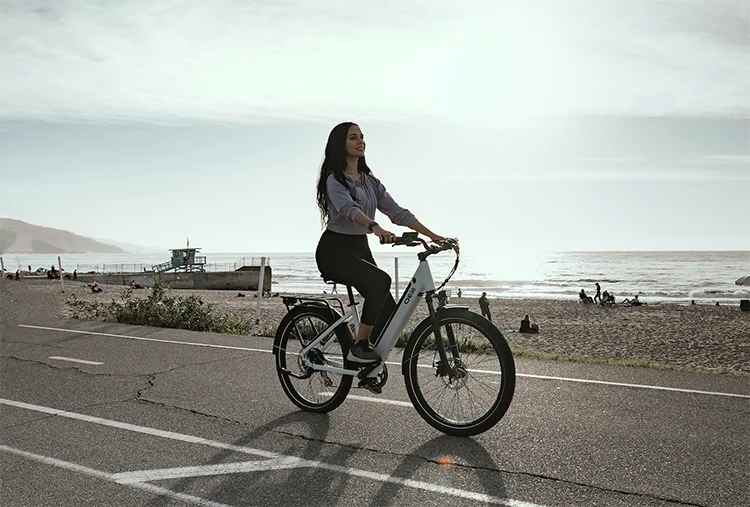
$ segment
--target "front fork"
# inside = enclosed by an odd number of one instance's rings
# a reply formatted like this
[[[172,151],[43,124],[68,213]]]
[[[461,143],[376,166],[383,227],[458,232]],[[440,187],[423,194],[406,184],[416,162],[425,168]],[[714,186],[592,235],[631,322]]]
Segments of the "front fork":
[[[433,294],[428,292],[425,296],[426,303],[432,320],[433,332],[435,336],[436,346],[439,356],[439,360],[436,366],[436,376],[452,376],[453,369],[449,360],[444,339],[443,339],[438,316],[433,303]],[[451,326],[447,326],[446,329],[448,344],[454,364],[460,360],[456,339]],[[438,307],[444,307],[446,303],[446,299],[444,291],[438,294]]]

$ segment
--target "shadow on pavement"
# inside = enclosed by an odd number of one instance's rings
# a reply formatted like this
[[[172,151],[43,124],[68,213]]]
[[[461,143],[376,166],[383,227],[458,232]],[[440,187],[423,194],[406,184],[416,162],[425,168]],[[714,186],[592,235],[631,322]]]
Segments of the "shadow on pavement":
[[[345,493],[346,484],[350,476],[312,467],[301,467],[282,471],[240,473],[209,477],[193,477],[161,485],[177,492],[190,494],[232,505],[239,503],[246,505],[317,505],[319,500],[336,499]],[[253,447],[253,442],[260,437],[291,424],[303,424],[307,426],[307,436],[303,438],[295,437],[286,450],[274,451],[280,454],[300,457],[306,459],[337,464],[345,463],[358,449],[341,446],[332,446],[325,440],[330,427],[329,415],[294,411],[257,428],[232,444],[238,446]],[[236,451],[227,450],[218,452],[206,465],[242,461],[255,461],[265,459],[247,454],[243,459]],[[173,500],[165,498],[156,498],[147,505],[154,507],[169,505]],[[334,453],[328,452],[323,460],[320,453],[327,444],[328,450],[335,449]],[[206,492],[207,481],[212,481],[211,492]],[[220,481],[219,486],[214,485],[216,480]]]
[[[487,451],[477,442],[470,438],[464,438],[442,435],[425,443],[403,459],[401,464],[389,475],[400,478],[433,482],[428,479],[421,479],[416,475],[422,469],[429,467],[452,467],[465,466],[478,469],[497,470],[497,465]],[[373,507],[391,505],[399,505],[402,500],[398,498],[399,492],[408,486],[391,483],[384,483],[376,495],[370,500],[369,505]],[[497,474],[482,473],[478,475],[483,482],[484,489],[480,493],[500,498],[505,498],[505,487]],[[446,457],[452,460],[455,465],[440,464]],[[451,501],[447,499],[446,504],[451,505]]]

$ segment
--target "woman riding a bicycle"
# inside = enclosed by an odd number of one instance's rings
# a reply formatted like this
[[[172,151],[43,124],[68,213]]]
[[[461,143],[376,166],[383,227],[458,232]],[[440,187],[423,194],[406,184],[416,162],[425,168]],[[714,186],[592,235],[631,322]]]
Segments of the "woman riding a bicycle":
[[[408,210],[399,206],[386,190],[385,186],[372,173],[365,160],[365,141],[360,127],[352,122],[346,122],[335,126],[329,135],[317,185],[317,203],[321,213],[321,220],[326,228],[322,234],[316,250],[316,263],[323,278],[342,284],[353,286],[365,298],[355,343],[350,348],[348,359],[355,362],[366,363],[381,359],[369,343],[372,335],[375,341],[396,304],[390,292],[391,278],[386,272],[378,268],[368,244],[367,235],[370,231],[377,236],[381,243],[392,243],[396,236],[382,227],[374,220],[376,209],[388,216],[392,223],[407,227],[437,242],[445,239],[426,227]]]

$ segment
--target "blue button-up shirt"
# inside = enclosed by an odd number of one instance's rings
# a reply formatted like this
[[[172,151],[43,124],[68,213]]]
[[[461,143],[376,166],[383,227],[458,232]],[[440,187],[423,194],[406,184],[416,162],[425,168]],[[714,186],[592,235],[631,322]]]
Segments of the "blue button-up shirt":
[[[356,215],[361,212],[374,220],[376,208],[387,216],[393,224],[410,227],[417,219],[408,209],[400,207],[390,195],[383,184],[372,176],[361,174],[362,184],[357,183],[349,174],[343,173],[350,188],[354,189],[356,200],[352,198],[349,188],[339,182],[333,174],[329,175],[326,182],[328,195],[329,218],[327,224],[327,229],[339,233],[353,235],[363,235],[369,232],[354,221]]]

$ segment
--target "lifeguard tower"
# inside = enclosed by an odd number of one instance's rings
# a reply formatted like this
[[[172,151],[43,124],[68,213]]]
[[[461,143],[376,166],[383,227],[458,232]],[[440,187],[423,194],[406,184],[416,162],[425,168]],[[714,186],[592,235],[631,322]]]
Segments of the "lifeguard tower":
[[[155,273],[164,273],[169,271],[180,272],[205,272],[206,256],[196,256],[200,248],[191,248],[187,247],[183,248],[171,249],[172,255],[170,261],[151,267]]]

